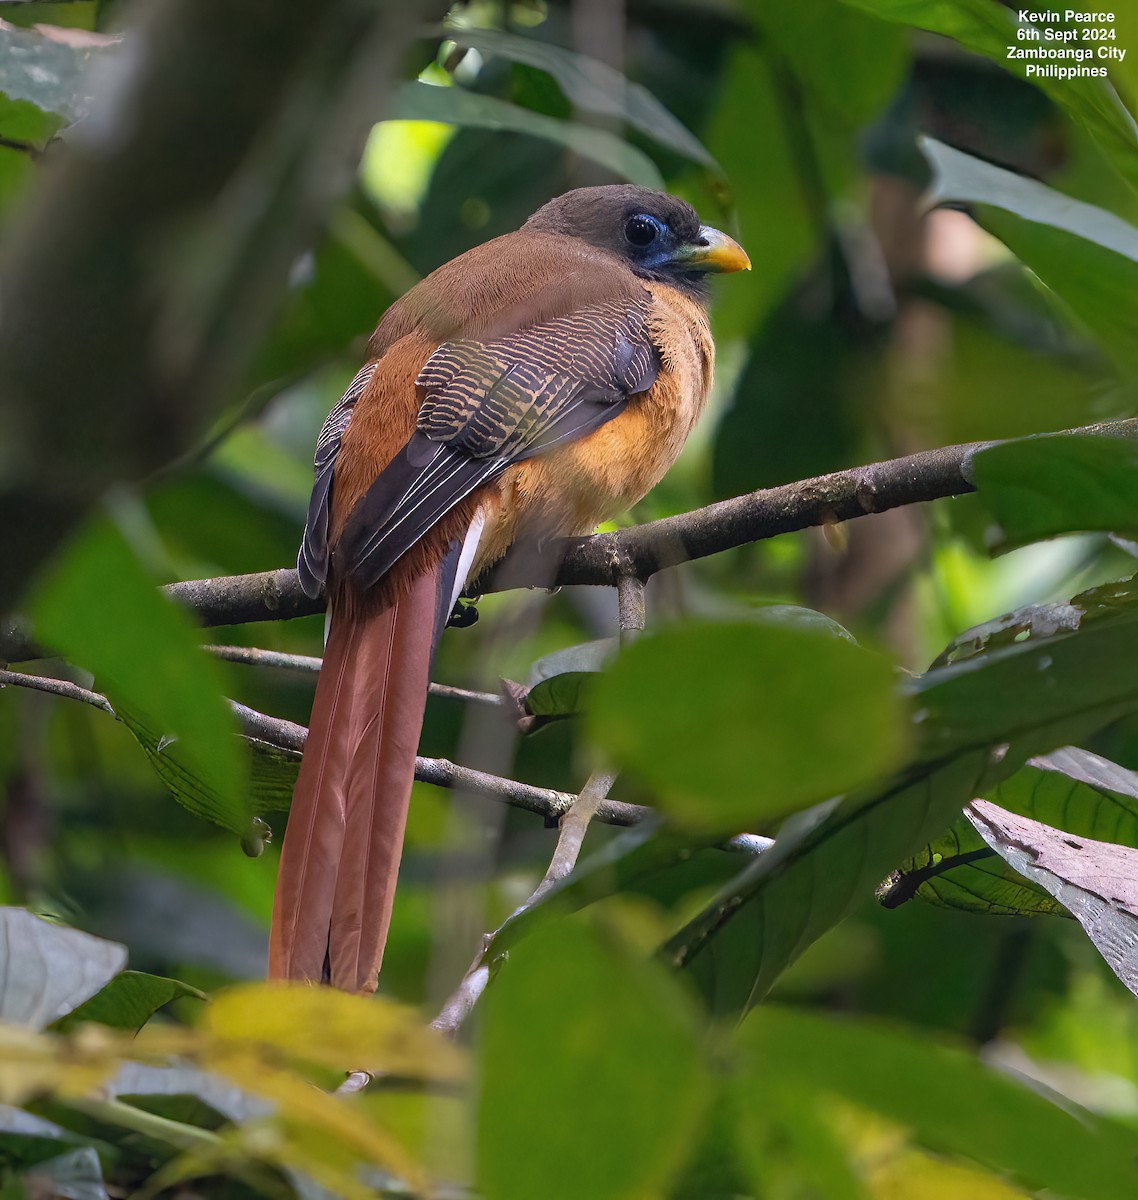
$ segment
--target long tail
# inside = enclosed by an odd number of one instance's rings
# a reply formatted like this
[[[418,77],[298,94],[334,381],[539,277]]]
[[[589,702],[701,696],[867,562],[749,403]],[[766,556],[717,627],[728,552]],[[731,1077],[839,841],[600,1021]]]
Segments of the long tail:
[[[345,618],[334,616],[314,701],[308,740],[294,794],[280,864],[270,939],[269,977],[324,981],[349,991],[374,990],[388,930],[427,691],[432,648],[437,632],[441,589],[450,594],[438,568],[419,577],[409,593],[390,608],[365,617]]]

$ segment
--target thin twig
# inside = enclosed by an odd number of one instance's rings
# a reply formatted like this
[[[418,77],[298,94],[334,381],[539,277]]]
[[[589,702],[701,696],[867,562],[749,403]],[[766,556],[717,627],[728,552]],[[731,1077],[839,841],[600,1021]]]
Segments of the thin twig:
[[[446,759],[417,756],[414,776],[417,781],[442,788],[487,796],[540,816],[549,824],[560,820],[573,804],[576,797],[569,793],[539,787],[456,764]],[[264,714],[231,700],[229,704],[244,735],[300,757],[309,731],[297,723]],[[106,697],[68,682],[47,677],[0,670],[0,686],[15,686],[39,691],[88,704],[113,716],[115,712]],[[650,807],[603,798],[596,811],[596,819],[613,826],[624,827],[635,825],[656,814]],[[720,848],[750,857],[766,848],[771,840],[744,833],[723,842]]]
[[[206,645],[205,649],[217,658],[238,664],[296,671],[315,674],[320,671],[322,664],[321,657],[266,650],[261,648],[221,645]],[[428,694],[442,698],[497,707],[502,705],[503,699],[500,695],[431,682]]]
[[[0,687],[15,686],[43,692],[70,699],[74,699],[97,708],[111,715],[115,715],[112,707],[107,699],[100,694],[81,687],[68,681],[47,677],[0,670]]]
[[[563,817],[557,842],[549,867],[533,893],[507,920],[512,922],[521,913],[535,906],[560,881],[569,875],[577,861],[589,823],[605,799],[615,780],[615,774],[595,771]],[[480,949],[454,992],[431,1023],[431,1027],[448,1036],[454,1036],[470,1014],[489,981],[493,966],[493,945],[501,926],[497,930],[483,935]]]

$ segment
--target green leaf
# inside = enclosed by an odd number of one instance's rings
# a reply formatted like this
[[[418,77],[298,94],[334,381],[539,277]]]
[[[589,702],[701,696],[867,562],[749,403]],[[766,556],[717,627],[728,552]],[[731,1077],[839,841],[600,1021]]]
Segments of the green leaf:
[[[1138,674],[1132,668],[1138,652],[1138,602],[1112,594],[1110,608],[1072,633],[1018,643],[929,673],[912,687],[921,739],[915,763],[884,788],[866,789],[792,818],[780,832],[774,846],[756,859],[664,947],[673,964],[688,968],[714,1012],[734,1016],[759,1001],[802,950],[856,907],[888,872],[940,835],[972,797],[979,796],[1029,757],[1078,740],[1138,705]],[[994,757],[990,749],[1003,744],[1008,750]]]
[[[658,169],[644,153],[612,134],[571,121],[563,121],[512,104],[492,96],[476,93],[456,86],[450,87],[411,81],[400,87],[388,119],[435,121],[456,126],[518,132],[553,141],[610,169],[630,182],[662,191],[664,184]]]
[[[584,709],[586,695],[597,675],[618,650],[619,640],[615,638],[606,638],[566,648],[547,655],[533,662],[530,673],[530,688],[525,694],[525,706],[532,716],[551,718],[569,716]]]
[[[161,595],[116,528],[102,521],[75,538],[36,586],[31,602],[38,638],[93,674],[116,711],[140,741],[163,778],[173,778],[172,773],[188,773],[200,780],[213,800],[203,815],[238,833],[247,829],[250,817],[238,741],[232,717],[223,698],[223,674],[218,663],[201,652],[199,638],[185,616]]]
[[[964,202],[981,206],[976,215],[981,224],[993,233],[1065,303],[1120,370],[1129,377],[1138,376],[1138,344],[1133,333],[1138,324],[1138,229],[1109,211],[1073,199],[1042,184],[984,162],[926,137],[921,144],[935,172],[933,200]],[[1132,152],[1138,160],[1138,144]]]
[[[720,168],[703,144],[671,114],[661,101],[645,88],[600,60],[570,51],[551,43],[502,31],[446,26],[446,36],[461,46],[470,47],[485,55],[494,55],[539,69],[552,76],[575,108],[602,116],[620,120],[669,150],[718,172]]]
[[[985,798],[1014,813],[1066,830],[1072,835],[1138,848],[1138,775],[1082,749],[1068,747],[1030,761],[1007,780],[986,791]],[[942,906],[982,913],[1032,915],[1064,913],[1061,903],[991,852],[971,822],[962,815],[947,832],[904,864],[889,892],[893,905],[914,895]],[[951,866],[962,856],[973,856],[974,860]]]
[[[1001,526],[1009,544],[1021,544],[1069,532],[1096,531],[1125,533],[1138,531],[1138,439],[1073,434],[1031,438],[997,445],[976,454],[972,460],[972,474],[981,498]]]
[[[898,763],[906,742],[903,709],[889,662],[829,633],[761,622],[683,627],[646,637],[629,646],[595,686],[589,717],[592,736],[623,766],[631,768],[657,792],[661,809],[683,824],[722,832],[735,831],[794,811],[882,775]]]
[[[683,989],[654,963],[627,954],[574,923],[560,927],[555,937],[533,940],[513,954],[483,1001],[481,1049],[478,1158],[478,1190],[496,1200],[579,1200],[616,1200],[630,1195],[657,1195],[681,1164],[709,1094],[710,1081],[701,1060],[699,1027]],[[519,1146],[518,1131],[531,1123],[537,1098],[551,1119],[543,1121],[540,1135]],[[556,1037],[534,1014],[555,1013]]]
[[[992,1169],[1011,1173],[1023,1186],[1086,1200],[1116,1200],[1138,1190],[1138,1140],[1130,1129],[1105,1120],[1065,1099],[1054,1103],[1038,1087],[1030,1087],[987,1066],[962,1049],[937,1043],[926,1032],[912,1033],[829,1014],[815,1015],[775,1006],[756,1012],[737,1035],[742,1069],[735,1076],[739,1102],[767,1112],[777,1105],[782,1087],[809,1085],[817,1106],[826,1103],[818,1094],[833,1093],[907,1128],[929,1148],[975,1160]]]
[[[189,985],[176,980],[133,971],[124,971],[111,980],[98,992],[57,1023],[57,1028],[64,1032],[83,1022],[94,1022],[114,1028],[138,1030],[163,1006],[181,997],[193,997],[204,1001],[208,999],[205,993]]]
[[[40,1030],[73,1010],[94,995],[125,967],[127,956],[126,947],[70,928],[53,924],[19,908],[0,908],[0,1021]]]
[[[969,49],[998,63],[1000,67],[1034,84],[1091,133],[1118,172],[1134,186],[1138,186],[1138,127],[1108,79],[1097,77],[1062,79],[1027,76],[1027,63],[1007,58],[1007,46],[1016,42],[1017,11],[986,0],[843,0],[848,6],[884,19],[950,37]]]

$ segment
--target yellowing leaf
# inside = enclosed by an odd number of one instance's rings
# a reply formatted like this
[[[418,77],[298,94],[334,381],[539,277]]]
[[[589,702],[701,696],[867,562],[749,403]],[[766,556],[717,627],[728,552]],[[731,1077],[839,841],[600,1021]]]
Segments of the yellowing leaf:
[[[343,1071],[358,1070],[436,1080],[455,1080],[462,1076],[463,1059],[461,1053],[426,1026],[415,1011],[383,998],[367,998],[330,988],[283,984],[258,984],[233,988],[219,994],[204,1013],[203,1030],[221,1040],[259,1043],[277,1048],[292,1058]]]

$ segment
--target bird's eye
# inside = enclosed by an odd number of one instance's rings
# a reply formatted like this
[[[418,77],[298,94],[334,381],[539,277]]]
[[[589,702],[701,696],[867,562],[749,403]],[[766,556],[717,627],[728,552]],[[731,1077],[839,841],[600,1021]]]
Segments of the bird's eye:
[[[639,214],[630,217],[626,223],[624,232],[628,242],[637,247],[646,247],[654,241],[660,232],[660,226],[654,219],[646,215]]]

